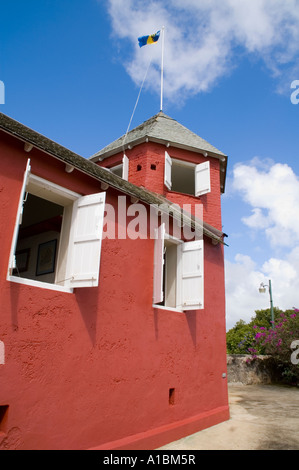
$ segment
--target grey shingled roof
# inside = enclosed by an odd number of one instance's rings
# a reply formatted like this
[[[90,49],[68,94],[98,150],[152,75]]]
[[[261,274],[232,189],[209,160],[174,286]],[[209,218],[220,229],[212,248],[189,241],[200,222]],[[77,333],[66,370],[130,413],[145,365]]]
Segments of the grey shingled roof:
[[[221,172],[221,189],[223,193],[224,191],[227,161],[227,155],[222,152],[208,142],[173,119],[162,112],[162,111],[157,114],[146,121],[129,132],[108,145],[90,157],[92,161],[100,161],[110,156],[144,142],[150,141],[160,143],[168,146],[186,149],[198,153],[205,153],[220,160]]]
[[[226,157],[226,155],[205,140],[162,112],[160,112],[132,130],[127,135],[124,135],[89,158],[96,161],[98,157],[105,158],[123,149],[123,145],[126,149],[130,145],[139,143],[147,138],[151,141],[164,142],[176,147],[187,148],[197,151],[205,151],[219,157]]]
[[[217,243],[225,244],[222,237],[228,236],[215,228],[201,221],[198,222],[189,214],[178,211],[173,203],[165,198],[144,188],[139,187],[102,168],[95,163],[77,154],[55,142],[42,135],[4,114],[0,112],[0,129],[9,134],[14,136],[21,141],[34,147],[61,161],[67,165],[113,188],[146,204],[154,206],[169,214],[176,219],[189,225],[194,229],[197,227],[203,227],[203,233]]]

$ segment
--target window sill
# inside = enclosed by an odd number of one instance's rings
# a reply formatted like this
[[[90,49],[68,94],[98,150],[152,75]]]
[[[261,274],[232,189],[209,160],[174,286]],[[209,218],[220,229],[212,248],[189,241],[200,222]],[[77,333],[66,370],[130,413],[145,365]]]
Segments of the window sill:
[[[29,279],[19,277],[15,276],[7,276],[8,281],[31,286],[51,290],[68,293],[73,293],[73,289],[62,286],[57,285]]]
[[[167,193],[173,194],[177,194],[177,195],[181,196],[181,195],[190,197],[198,201],[200,199],[200,195],[198,196],[197,196],[194,194],[186,193],[175,190],[169,189],[167,187]]]
[[[153,304],[153,308],[156,308],[164,310],[172,311],[181,313],[185,313],[184,312],[182,309],[178,308],[176,308],[164,306],[157,304]]]

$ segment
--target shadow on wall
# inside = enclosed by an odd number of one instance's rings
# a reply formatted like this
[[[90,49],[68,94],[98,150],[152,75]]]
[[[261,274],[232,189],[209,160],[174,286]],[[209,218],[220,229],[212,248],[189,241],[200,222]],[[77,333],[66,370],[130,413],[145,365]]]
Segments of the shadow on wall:
[[[194,346],[198,345],[197,344],[197,312],[195,311],[187,311],[189,312],[180,313],[180,315],[184,315],[186,319],[190,333],[191,338]],[[155,336],[156,340],[158,340],[159,334],[159,325],[158,327],[159,320],[159,316],[160,310],[156,308],[154,310],[154,318]]]
[[[100,312],[98,312],[98,304],[100,292],[100,288],[89,287],[91,288],[77,289],[75,290],[76,300],[83,320],[85,325],[86,330],[88,333],[93,346],[95,346],[96,342],[97,332],[97,322],[98,316]]]
[[[11,314],[11,319],[12,329],[15,331],[19,330],[18,329],[18,312],[19,296],[20,290],[22,286],[16,283],[10,283],[10,294]]]

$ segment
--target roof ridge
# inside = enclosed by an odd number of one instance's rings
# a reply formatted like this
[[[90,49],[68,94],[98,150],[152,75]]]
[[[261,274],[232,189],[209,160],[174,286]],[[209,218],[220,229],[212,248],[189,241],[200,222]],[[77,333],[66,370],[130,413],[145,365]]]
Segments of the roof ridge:
[[[161,110],[160,112],[153,116],[152,116],[148,119],[129,131],[124,134],[106,146],[89,157],[89,159],[92,159],[102,152],[113,143],[119,143],[119,145],[123,145],[126,137],[132,135],[133,132],[137,132],[142,131],[143,128],[150,125],[151,130],[153,126],[158,117],[161,113]]]
[[[194,132],[171,117],[161,111],[128,132],[104,147],[89,157],[89,159],[95,160],[102,160],[120,151],[132,146],[137,145],[143,141],[151,140],[155,142],[168,143],[175,147],[182,148],[186,148],[192,151],[209,153],[212,156],[222,159],[228,156]]]

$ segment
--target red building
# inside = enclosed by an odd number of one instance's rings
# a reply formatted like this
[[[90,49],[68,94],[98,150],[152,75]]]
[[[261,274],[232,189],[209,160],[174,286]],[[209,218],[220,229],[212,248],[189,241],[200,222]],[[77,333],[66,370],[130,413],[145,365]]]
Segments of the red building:
[[[221,221],[221,195],[224,191],[227,159],[226,155],[163,113],[159,113],[89,159],[85,159],[8,117],[0,114],[0,255],[1,259],[0,278],[1,313],[0,324],[0,449],[153,449],[229,418],[226,372],[224,257],[224,236]]]

